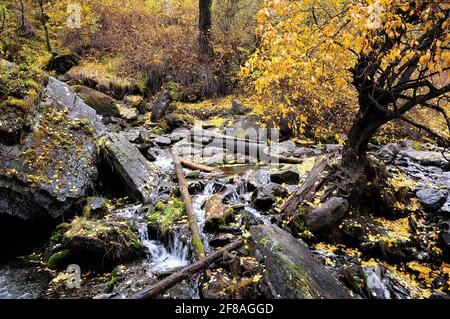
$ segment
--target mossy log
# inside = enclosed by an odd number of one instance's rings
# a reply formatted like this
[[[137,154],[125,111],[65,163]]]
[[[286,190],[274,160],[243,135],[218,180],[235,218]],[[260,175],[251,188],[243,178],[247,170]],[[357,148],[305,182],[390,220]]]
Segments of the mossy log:
[[[187,213],[192,235],[192,242],[195,248],[198,255],[199,259],[203,259],[205,257],[205,253],[197,222],[196,216],[192,204],[192,200],[190,196],[184,174],[183,175],[181,162],[176,149],[175,147],[171,149],[172,156],[177,177],[179,182],[180,190],[185,207]]]

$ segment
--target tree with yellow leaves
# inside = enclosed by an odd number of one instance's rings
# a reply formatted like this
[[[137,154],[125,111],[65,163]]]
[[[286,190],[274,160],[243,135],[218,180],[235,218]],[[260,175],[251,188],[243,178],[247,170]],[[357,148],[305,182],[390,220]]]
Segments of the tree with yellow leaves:
[[[248,62],[242,73],[253,81],[256,91],[270,97],[270,103],[283,113],[302,110],[303,120],[312,115],[322,117],[329,108],[336,115],[345,113],[341,102],[355,94],[358,110],[349,131],[341,157],[337,158],[326,157],[318,162],[305,183],[286,204],[283,211],[293,219],[298,217],[299,207],[318,198],[327,206],[333,208],[337,197],[344,200],[346,210],[375,204],[380,211],[387,199],[382,195],[386,175],[367,158],[366,151],[370,140],[383,125],[394,120],[401,120],[426,132],[446,147],[450,144],[448,132],[435,132],[425,123],[416,123],[410,114],[412,110],[431,109],[436,116],[441,116],[450,130],[450,121],[448,116],[450,83],[436,80],[450,69],[449,3],[417,0],[288,1],[274,0],[265,2],[265,6],[258,16],[262,41],[259,49]],[[306,222],[316,218],[307,204]],[[344,212],[337,217],[346,216]]]

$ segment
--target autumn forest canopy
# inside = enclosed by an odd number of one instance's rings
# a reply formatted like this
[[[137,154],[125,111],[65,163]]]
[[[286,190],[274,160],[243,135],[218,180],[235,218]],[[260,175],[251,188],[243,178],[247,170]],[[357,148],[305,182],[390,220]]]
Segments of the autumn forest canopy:
[[[25,296],[33,298],[155,298],[275,298],[298,299],[333,298],[395,299],[450,298],[450,3],[446,1],[397,0],[4,0],[0,5],[0,254],[6,258],[0,264],[1,299]],[[21,276],[38,269],[42,276]]]

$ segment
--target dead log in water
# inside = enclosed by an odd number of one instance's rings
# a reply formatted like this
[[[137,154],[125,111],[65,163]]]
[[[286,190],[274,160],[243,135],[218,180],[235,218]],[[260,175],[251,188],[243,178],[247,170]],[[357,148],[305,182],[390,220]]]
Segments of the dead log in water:
[[[302,164],[304,161],[298,158],[289,157],[273,154],[270,151],[270,146],[265,142],[252,139],[243,139],[225,135],[201,129],[195,128],[190,131],[190,143],[206,145],[209,147],[215,147],[224,149],[227,153],[232,155],[241,154],[246,156],[255,158],[262,162],[273,163]]]
[[[205,256],[204,248],[200,234],[195,213],[192,204],[192,200],[189,193],[187,184],[182,169],[182,165],[179,156],[177,152],[176,147],[172,147],[171,151],[176,173],[178,180],[180,188],[182,199],[184,203],[187,214],[192,236],[192,242],[200,259],[204,258]]]
[[[238,239],[232,243],[216,251],[205,258],[194,263],[185,268],[180,271],[169,276],[156,283],[156,284],[141,291],[133,295],[130,299],[150,299],[167,290],[184,280],[191,278],[195,274],[205,269],[210,265],[215,262],[223,258],[224,254],[228,252],[232,251],[240,247],[243,243],[243,239]]]

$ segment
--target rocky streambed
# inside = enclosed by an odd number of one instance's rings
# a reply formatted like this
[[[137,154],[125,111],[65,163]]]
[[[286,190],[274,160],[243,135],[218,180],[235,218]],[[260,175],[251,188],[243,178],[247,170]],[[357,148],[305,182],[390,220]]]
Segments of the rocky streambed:
[[[280,212],[282,205],[307,177],[317,158],[326,153],[340,153],[340,145],[302,145],[290,140],[268,146],[265,140],[254,141],[245,136],[248,129],[263,130],[247,109],[235,103],[224,109],[208,115],[172,108],[169,96],[163,92],[150,106],[129,96],[120,101],[92,89],[49,78],[34,108],[29,109],[22,127],[3,113],[0,149],[0,237],[2,261],[0,265],[0,298],[130,298],[143,289],[195,262],[196,258],[170,152],[175,147],[183,159],[216,168],[210,171],[185,168],[184,172],[205,251],[209,254],[239,238],[244,238],[244,244],[207,268],[157,296],[163,298],[440,298],[448,297],[450,282],[450,183],[449,154],[436,146],[407,142],[371,147],[370,154],[385,164],[389,173],[389,191],[396,200],[395,211],[355,212],[334,222],[333,236],[301,220],[292,226]],[[219,114],[230,119],[230,124],[219,126],[206,122]],[[197,115],[205,124],[203,128],[193,127],[190,122]],[[70,265],[79,266],[79,273],[70,271]],[[79,285],[70,286],[74,277]]]

